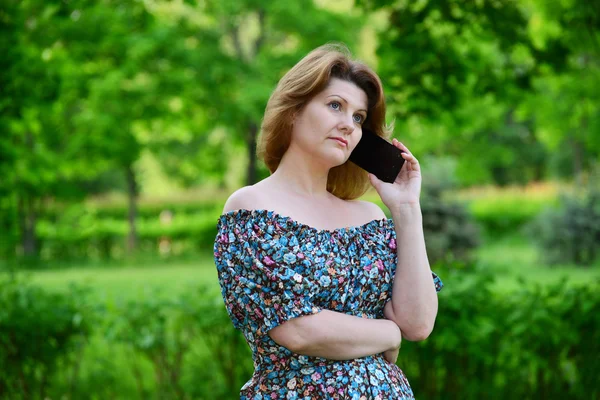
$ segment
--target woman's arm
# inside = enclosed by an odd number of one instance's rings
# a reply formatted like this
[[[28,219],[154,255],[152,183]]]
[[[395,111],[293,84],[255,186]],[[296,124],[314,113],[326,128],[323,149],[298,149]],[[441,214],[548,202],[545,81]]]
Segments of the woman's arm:
[[[394,322],[384,319],[368,319],[328,310],[322,310],[316,314],[298,317],[290,320],[274,328],[267,333],[277,343],[299,354],[337,360],[348,360],[372,355],[399,348],[401,341],[401,335],[400,330]]]
[[[384,316],[397,324],[401,331],[403,339],[411,341],[417,341],[426,339],[433,329],[437,314],[438,302],[435,286],[433,281],[426,251],[420,203],[406,204],[390,210],[394,222],[396,237],[397,266],[394,280],[391,300],[386,305],[384,309]],[[369,208],[373,219],[387,218],[385,214],[379,206],[373,203],[363,201],[365,207]]]
[[[398,261],[393,286],[391,303],[386,304],[386,317],[392,319],[400,328],[404,338],[411,341],[417,341],[426,339],[433,329],[438,309],[438,301],[435,286],[433,281],[426,251],[422,221],[421,207],[417,204],[406,205],[392,212],[396,233]]]
[[[384,319],[367,319],[327,310],[322,310],[315,314],[296,317],[270,330],[268,334],[275,342],[298,354],[337,360],[348,360],[388,352],[392,356],[385,355],[389,362],[396,362],[387,358],[396,355],[401,342],[401,331],[394,322]],[[247,208],[251,210],[256,202],[256,196],[250,187],[245,187],[232,194],[224,206],[223,214],[233,210]]]

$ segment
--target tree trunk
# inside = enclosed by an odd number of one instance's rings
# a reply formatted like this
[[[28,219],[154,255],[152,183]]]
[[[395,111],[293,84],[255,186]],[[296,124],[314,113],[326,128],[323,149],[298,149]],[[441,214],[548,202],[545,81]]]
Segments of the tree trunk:
[[[534,182],[541,182],[544,180],[545,174],[545,168],[543,163],[535,163],[533,170],[534,170],[533,177]]]
[[[128,221],[129,229],[127,241],[127,250],[130,255],[135,250],[137,243],[136,221],[137,211],[137,199],[138,191],[135,173],[131,164],[126,167],[125,171],[126,175],[127,190],[128,198]]]
[[[25,194],[23,197],[19,197],[18,205],[19,207],[19,215],[21,230],[21,234],[23,250],[23,254],[26,258],[33,259],[37,254],[37,242],[35,233],[36,229],[36,215],[33,196]],[[25,133],[24,139],[26,147],[33,151],[35,144],[33,135],[29,131]]]
[[[257,139],[258,127],[256,123],[253,122],[248,125],[247,136],[248,153],[249,161],[247,174],[246,185],[254,185],[257,181],[257,168],[256,155]]]
[[[34,258],[37,254],[37,247],[36,228],[37,216],[34,204],[34,200],[30,197],[24,198],[20,197],[18,201],[18,210],[23,252],[23,256],[27,258]]]
[[[582,188],[583,156],[583,151],[581,144],[575,138],[571,138],[571,143],[573,150],[573,169],[575,181],[576,188]]]

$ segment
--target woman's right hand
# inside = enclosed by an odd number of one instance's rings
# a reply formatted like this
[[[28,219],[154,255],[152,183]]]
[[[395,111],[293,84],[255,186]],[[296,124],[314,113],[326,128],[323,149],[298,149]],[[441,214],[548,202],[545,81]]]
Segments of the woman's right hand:
[[[387,351],[383,353],[385,360],[392,364],[396,364],[397,359],[399,354],[399,348],[400,350],[399,346],[398,348],[387,350]]]
[[[392,347],[384,352],[383,355],[386,360],[387,361],[393,364],[397,364],[396,363],[401,345],[401,332],[398,326],[391,321],[393,325],[394,329],[394,335],[392,343]]]

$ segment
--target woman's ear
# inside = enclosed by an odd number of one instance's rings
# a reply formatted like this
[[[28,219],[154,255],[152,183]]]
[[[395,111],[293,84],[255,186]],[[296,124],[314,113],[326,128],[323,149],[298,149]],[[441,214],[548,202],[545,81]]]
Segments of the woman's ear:
[[[296,109],[292,112],[291,119],[291,125],[293,126],[297,120],[299,118],[302,111],[302,107],[299,106],[295,108]]]

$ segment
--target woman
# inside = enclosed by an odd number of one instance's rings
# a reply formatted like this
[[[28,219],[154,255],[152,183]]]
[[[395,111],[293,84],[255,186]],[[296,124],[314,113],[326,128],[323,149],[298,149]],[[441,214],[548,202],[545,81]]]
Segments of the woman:
[[[386,139],[391,131],[385,127],[385,105],[381,81],[370,68],[351,59],[345,47],[326,45],[312,51],[282,78],[267,104],[258,145],[258,154],[271,171],[271,175],[257,184],[240,189],[230,196],[218,221],[214,252],[223,298],[234,326],[242,331],[253,352],[255,373],[241,390],[241,399],[413,399],[413,393],[402,371],[395,364],[402,339],[424,340],[432,331],[437,312],[437,293],[443,285],[429,267],[425,247],[419,202],[421,182],[419,163],[406,147],[394,138],[393,144],[404,151],[405,164],[394,183],[383,182],[347,160],[362,136],[362,128],[368,128]],[[353,200],[363,195],[370,185],[374,187],[393,217],[388,219],[380,207],[370,202]]]

